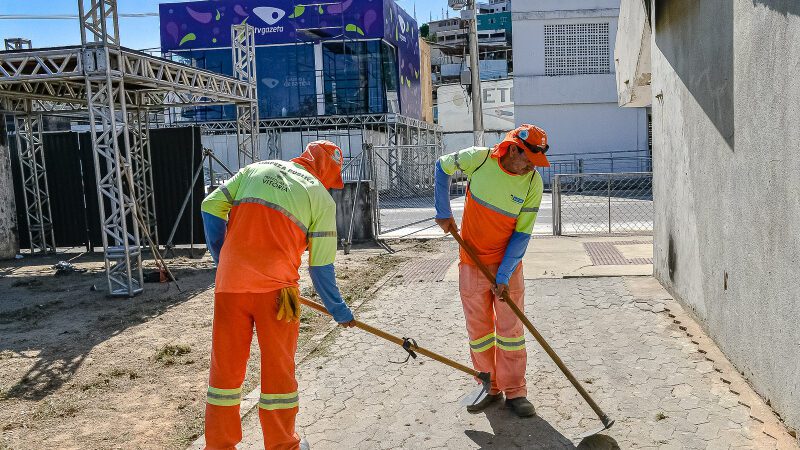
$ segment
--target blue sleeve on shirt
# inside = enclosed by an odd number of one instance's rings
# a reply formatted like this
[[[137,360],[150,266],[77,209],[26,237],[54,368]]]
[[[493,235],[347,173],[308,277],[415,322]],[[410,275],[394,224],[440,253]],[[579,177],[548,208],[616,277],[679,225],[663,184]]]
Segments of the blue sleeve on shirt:
[[[334,267],[332,263],[324,266],[310,266],[309,271],[315,289],[319,294],[322,299],[324,305],[331,314],[337,323],[345,323],[354,320],[353,314],[342,298],[336,282]]]
[[[434,191],[436,215],[436,219],[444,219],[452,217],[452,210],[451,210],[449,193],[450,189],[450,176],[443,171],[440,161],[437,161],[435,165],[435,187]]]
[[[496,283],[508,285],[510,278],[518,266],[526,251],[531,235],[524,233],[515,231],[512,235],[505,252],[504,257],[499,267],[496,277]]]
[[[202,212],[203,221],[207,247],[215,263],[218,264],[220,251],[224,242],[227,222],[225,220],[206,212]]]

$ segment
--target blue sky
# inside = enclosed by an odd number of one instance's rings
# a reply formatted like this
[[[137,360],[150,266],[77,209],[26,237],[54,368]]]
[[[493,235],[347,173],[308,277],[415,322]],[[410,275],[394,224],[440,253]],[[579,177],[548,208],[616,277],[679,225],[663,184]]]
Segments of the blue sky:
[[[77,18],[73,19],[47,20],[0,20],[0,39],[11,37],[24,37],[32,40],[35,47],[61,46],[79,44],[80,38]],[[0,16],[5,15],[59,15],[68,14],[77,15],[77,0],[0,0]],[[145,18],[120,18],[120,29],[122,44],[127,47],[137,49],[159,48],[159,29],[157,16]],[[409,14],[413,14],[415,4],[419,23],[427,22],[431,14],[435,20],[441,17],[443,8],[447,7],[447,0],[396,0]],[[157,12],[159,1],[151,0],[119,0],[120,13],[138,13]],[[269,0],[264,0],[267,5]]]

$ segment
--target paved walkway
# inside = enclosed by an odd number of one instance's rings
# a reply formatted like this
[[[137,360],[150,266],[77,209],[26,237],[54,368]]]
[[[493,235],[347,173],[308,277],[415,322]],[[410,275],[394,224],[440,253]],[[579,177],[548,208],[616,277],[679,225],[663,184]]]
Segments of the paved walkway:
[[[651,276],[548,278],[552,274],[536,274],[531,270],[526,276],[526,313],[616,424],[604,434],[579,442],[574,438],[600,423],[532,337],[528,336],[529,365],[528,369],[529,397],[537,407],[538,417],[518,420],[500,404],[474,416],[459,406],[460,397],[474,386],[471,379],[423,356],[406,364],[391,363],[405,358],[403,350],[359,330],[336,331],[297,367],[302,399],[298,427],[314,449],[467,448],[621,448],[706,449],[799,448],[766,405],[752,391],[714,345]],[[415,337],[419,344],[462,362],[469,362],[468,345],[453,267],[429,272],[433,274],[396,278],[356,313],[361,320],[401,336]],[[262,448],[256,413],[245,416],[245,438],[242,448]],[[440,253],[431,253],[428,260],[415,259],[413,263],[434,266],[447,263]],[[633,247],[617,248],[632,259],[648,256]],[[447,254],[454,251],[451,243],[443,244]]]

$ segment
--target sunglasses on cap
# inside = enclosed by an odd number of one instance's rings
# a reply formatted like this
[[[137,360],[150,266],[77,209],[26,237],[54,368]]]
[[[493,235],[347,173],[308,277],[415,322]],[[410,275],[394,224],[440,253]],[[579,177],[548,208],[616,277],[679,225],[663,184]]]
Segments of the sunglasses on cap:
[[[549,145],[545,145],[544,147],[538,146],[534,146],[527,142],[527,138],[530,136],[528,130],[522,130],[517,133],[517,138],[520,140],[527,150],[533,153],[539,153],[546,154],[549,149]]]

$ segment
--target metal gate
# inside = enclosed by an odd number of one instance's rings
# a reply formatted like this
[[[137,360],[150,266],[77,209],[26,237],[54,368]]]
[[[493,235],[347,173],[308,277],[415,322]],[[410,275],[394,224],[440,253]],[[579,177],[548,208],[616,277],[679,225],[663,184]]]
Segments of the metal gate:
[[[374,202],[376,210],[377,235],[384,237],[404,237],[434,227],[435,210],[434,205],[434,170],[436,161],[442,154],[441,145],[435,143],[427,144],[380,146],[369,146],[371,177],[374,181]]]
[[[652,172],[634,172],[630,173],[605,173],[559,174],[554,176],[553,187],[553,235],[574,234],[648,233],[653,231],[653,219],[654,215],[652,183]]]

